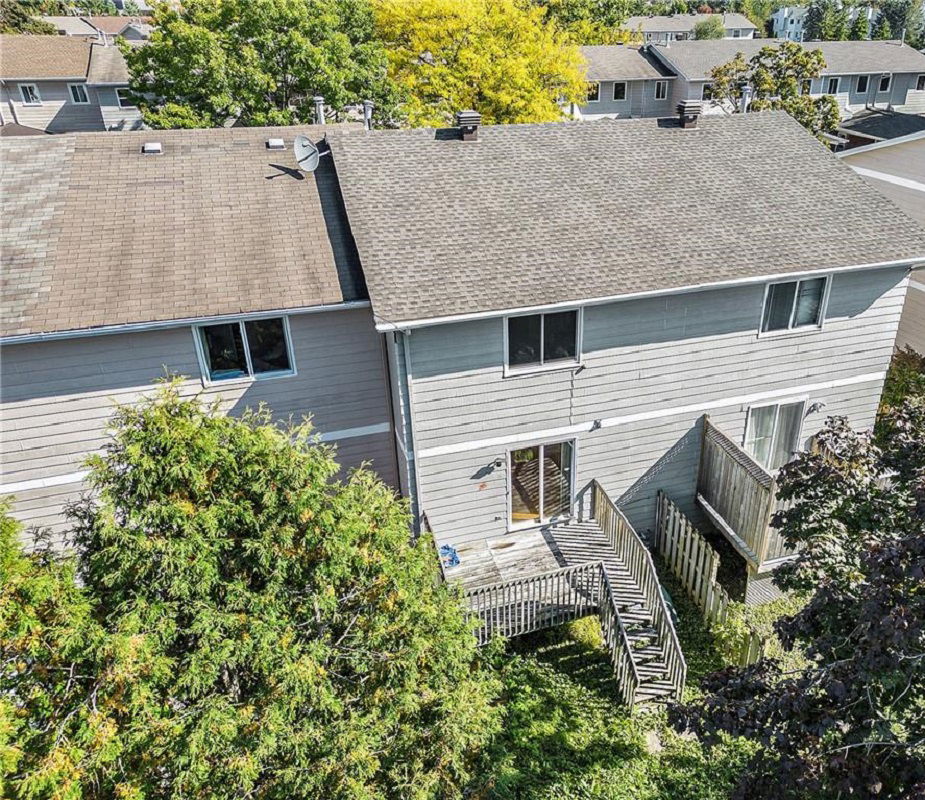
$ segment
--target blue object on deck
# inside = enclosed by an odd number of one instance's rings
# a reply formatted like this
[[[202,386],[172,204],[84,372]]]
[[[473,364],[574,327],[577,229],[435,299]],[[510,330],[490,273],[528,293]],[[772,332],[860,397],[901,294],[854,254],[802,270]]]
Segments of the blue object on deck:
[[[461,563],[456,550],[451,546],[446,544],[439,547],[439,553],[444,567],[455,567]]]

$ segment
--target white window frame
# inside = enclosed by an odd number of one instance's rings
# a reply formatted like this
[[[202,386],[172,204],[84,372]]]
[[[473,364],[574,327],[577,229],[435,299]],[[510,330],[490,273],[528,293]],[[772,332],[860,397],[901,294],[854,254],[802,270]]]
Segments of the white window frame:
[[[870,75],[858,75],[856,83],[856,92],[859,94],[867,95],[869,91],[870,83]],[[862,80],[866,81],[865,82],[865,88],[862,90],[860,85]]]
[[[136,106],[130,102],[124,103],[121,96],[120,97],[120,92],[128,92],[130,91],[128,87],[119,87],[115,88],[115,92],[118,106],[121,109],[131,108],[135,108]]]
[[[921,91],[925,90],[925,74],[918,74],[916,78],[915,91]],[[922,88],[920,89],[918,84],[922,84]]]
[[[504,377],[516,377],[535,373],[577,369],[583,365],[583,352],[582,354],[584,307],[574,307],[545,312],[532,312],[507,315],[503,317],[503,349]],[[574,361],[558,361],[550,363],[543,363],[544,335],[545,315],[569,312],[577,311],[576,326],[576,356]],[[510,366],[509,361],[509,344],[508,323],[509,319],[529,316],[541,316],[540,335],[541,363]]]
[[[19,83],[19,91],[22,104],[26,106],[40,106],[43,104],[41,94],[36,83]],[[35,101],[28,100],[24,90],[26,87],[30,87],[36,99]]]
[[[732,38],[741,38],[741,30],[739,29],[733,29],[732,32]]]
[[[808,395],[801,395],[763,403],[757,403],[748,406],[746,414],[746,422],[742,440],[742,449],[757,463],[770,474],[774,474],[771,469],[758,462],[757,458],[748,450],[747,445],[752,418],[752,410],[771,407],[777,407],[771,438],[772,442],[772,453],[775,438],[778,430],[780,406],[801,403],[800,424],[796,439],[794,454],[802,451],[801,444],[803,440],[803,432],[809,399]]]
[[[589,104],[594,103],[599,103],[601,95],[600,86],[600,82],[592,81],[588,81],[588,97],[585,102]],[[590,94],[592,86],[597,88],[596,97],[593,99],[591,99]]]
[[[623,81],[616,81],[613,83],[612,96],[612,102],[625,102],[629,99],[628,92],[628,86],[627,82]],[[624,87],[623,90],[623,99],[617,99],[616,94],[616,87],[621,85]]]
[[[832,76],[826,78],[826,94],[833,95],[838,94],[840,90],[841,80],[840,76]],[[832,88],[832,84],[834,80],[835,88],[833,92]]]
[[[713,84],[709,82],[704,82],[706,83],[701,84],[701,101],[705,101],[708,102],[712,101],[712,97],[707,98],[706,94],[708,90],[712,90]]]
[[[887,92],[891,91],[892,85],[892,79],[893,75],[890,73],[886,74],[881,74],[878,78],[878,87],[877,92],[878,94]],[[887,82],[886,88],[882,88],[882,82],[885,78]]]
[[[197,324],[191,326],[203,387],[232,385],[281,378],[288,378],[298,375],[291,333],[289,315],[263,314],[236,318],[223,321]],[[215,380],[211,379],[208,361],[203,340],[202,329],[224,324],[238,324],[240,329],[248,374],[238,377]],[[284,371],[277,371],[255,374],[253,369],[245,323],[263,319],[282,319],[284,335],[291,369]]]
[[[655,80],[654,97],[655,100],[663,100],[667,99],[668,95],[668,80]],[[664,94],[661,98],[659,95],[659,86],[664,87]]]
[[[526,441],[518,445],[508,448],[506,452],[506,492],[507,504],[506,529],[510,532],[542,527],[574,518],[576,494],[575,490],[578,458],[578,438],[542,438],[538,440]],[[524,521],[515,524],[512,519],[513,507],[513,493],[512,476],[513,472],[512,453],[527,447],[540,447],[540,455],[539,504],[540,514],[540,521]],[[571,455],[569,497],[569,508],[566,515],[548,518],[543,516],[543,508],[544,494],[542,470],[542,447],[565,443],[569,443],[571,447]]]
[[[76,105],[89,105],[90,103],[89,93],[86,84],[82,83],[67,83],[70,102]],[[78,88],[82,90],[85,98],[85,100],[77,100],[75,97],[75,88]]]
[[[762,338],[785,335],[796,335],[816,332],[823,329],[832,282],[832,274],[825,274],[774,281],[766,284],[763,297],[758,325],[758,337]],[[787,328],[766,331],[762,331],[764,317],[772,286],[787,283],[797,283],[797,289],[795,293],[788,326]],[[816,280],[820,278],[825,279],[817,324],[792,327],[799,293],[799,284],[803,281]]]

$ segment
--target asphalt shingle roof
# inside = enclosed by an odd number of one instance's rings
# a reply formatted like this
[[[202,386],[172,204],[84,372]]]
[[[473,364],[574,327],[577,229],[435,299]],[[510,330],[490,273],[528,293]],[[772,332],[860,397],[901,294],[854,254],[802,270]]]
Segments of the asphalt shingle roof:
[[[697,23],[718,15],[708,14],[681,14],[683,15],[660,16],[632,16],[626,19],[621,27],[628,30],[640,30],[645,33],[691,32]],[[737,13],[720,14],[726,29],[750,29],[757,30],[756,26],[744,15]]]
[[[868,111],[860,112],[849,119],[842,121],[839,126],[839,131],[848,132],[866,136],[880,140],[891,139],[925,131],[925,116],[916,114],[894,112],[878,109],[872,109]]]
[[[41,137],[5,137],[0,140],[0,251],[2,255],[2,336],[9,336],[337,303],[367,297],[345,214],[331,157],[322,157],[318,171],[308,176],[296,170],[291,148],[294,133],[303,132],[318,140],[324,129],[306,125],[298,128],[258,128],[88,133]],[[161,141],[163,155],[141,155],[143,141]],[[266,138],[284,137],[286,151],[266,150]]]
[[[696,129],[681,129],[674,120],[646,119],[481,127],[478,142],[462,142],[455,131],[416,130],[345,133],[330,139],[375,316],[380,323],[394,323],[616,296],[647,291],[925,256],[925,232],[913,228],[894,208],[782,111],[701,119]]]
[[[613,80],[633,80],[656,79],[672,75],[662,64],[641,48],[623,45],[597,45],[580,47],[581,51],[587,62],[587,77],[590,81]]]
[[[925,56],[913,48],[896,41],[843,41],[825,42],[809,41],[802,44],[805,49],[822,51],[826,64],[823,74],[837,75],[856,74],[925,72]],[[750,59],[764,46],[779,46],[782,40],[756,39],[695,40],[673,42],[669,45],[653,45],[653,52],[686,77],[694,80],[707,78],[713,68],[728,62],[740,52]]]
[[[0,79],[11,80],[23,79],[56,80],[86,78],[89,83],[108,83],[127,84],[129,79],[128,70],[120,50],[114,45],[104,46],[76,36],[52,35],[0,35]]]

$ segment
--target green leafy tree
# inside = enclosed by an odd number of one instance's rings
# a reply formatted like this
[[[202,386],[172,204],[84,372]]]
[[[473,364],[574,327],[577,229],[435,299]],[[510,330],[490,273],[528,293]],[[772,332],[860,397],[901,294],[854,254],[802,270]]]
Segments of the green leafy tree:
[[[871,34],[871,38],[874,40],[887,40],[892,39],[893,36],[891,26],[888,18],[881,12],[878,17]]]
[[[31,4],[26,3],[21,0],[0,0],[0,33],[9,34],[42,34],[53,35],[57,32],[54,26],[33,16],[42,12]]]
[[[0,597],[0,757],[6,771],[5,797],[22,798],[332,798],[458,798],[481,746],[496,731],[495,682],[484,669],[457,595],[439,580],[431,541],[410,542],[408,510],[389,488],[363,469],[340,481],[331,449],[314,443],[308,424],[281,431],[264,410],[230,419],[169,387],[137,406],[118,408],[104,453],[90,460],[93,494],[71,509],[77,559],[25,556],[3,524]]]
[[[708,744],[720,743],[728,735],[745,737],[760,745],[733,796],[753,800],[816,800],[827,798],[917,800],[925,795],[925,452],[925,399],[917,397],[890,411],[882,421],[887,430],[882,448],[874,444],[871,434],[852,431],[845,418],[830,418],[819,436],[819,451],[801,454],[780,471],[778,496],[790,504],[774,521],[790,546],[801,545],[796,559],[778,569],[774,580],[782,589],[812,594],[804,608],[775,625],[785,649],[802,648],[808,664],[785,672],[775,660],[764,660],[749,668],[732,668],[707,677],[704,698],[674,709],[671,716],[678,729],[692,729]]]
[[[769,27],[771,27],[771,16],[778,6],[776,0],[743,0],[742,7],[742,11],[758,29],[757,35],[769,35]]]
[[[148,124],[158,127],[215,127],[234,117],[243,125],[286,125],[314,121],[313,95],[321,95],[338,119],[345,106],[371,98],[376,104],[377,121],[390,122],[395,98],[386,75],[386,59],[382,44],[374,38],[372,10],[366,0],[189,0],[181,5],[157,4],[154,13],[155,30],[144,48],[121,43],[131,76],[131,88]]]
[[[859,6],[849,32],[848,39],[856,41],[862,41],[868,39],[870,35],[870,29],[866,6]]]
[[[622,29],[622,23],[630,16],[637,13],[637,3],[626,0],[530,0],[531,5],[544,9],[547,19],[553,22],[561,29],[569,34],[578,45],[627,43],[642,40],[638,33]]]
[[[723,39],[725,36],[725,26],[721,15],[711,15],[706,19],[696,23],[693,29],[693,38],[696,40],[709,39]]]
[[[778,46],[769,45],[761,48],[757,54],[747,61],[741,52],[729,62],[713,69],[711,73],[713,99],[733,114],[743,111],[742,86],[750,87],[752,95],[748,111],[785,110],[806,128],[818,137],[835,129],[839,120],[838,106],[834,98],[828,95],[814,98],[803,90],[807,82],[820,76],[826,64],[821,50],[805,48],[796,42],[783,42]]]
[[[134,0],[128,0],[124,3],[122,11],[124,15],[131,16],[139,16],[141,13],[140,7],[138,5]]]

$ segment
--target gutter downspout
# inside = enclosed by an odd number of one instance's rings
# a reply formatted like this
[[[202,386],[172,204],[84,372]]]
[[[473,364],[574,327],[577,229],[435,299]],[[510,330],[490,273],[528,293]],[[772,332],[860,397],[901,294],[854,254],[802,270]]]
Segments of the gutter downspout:
[[[415,538],[421,531],[421,514],[419,474],[417,466],[416,452],[413,417],[412,380],[410,345],[411,331],[403,331],[394,333],[396,348],[400,350],[403,367],[404,366],[401,385],[402,390],[401,395],[406,408],[404,431],[404,440],[409,481],[409,489]]]

